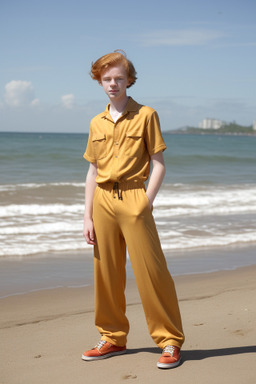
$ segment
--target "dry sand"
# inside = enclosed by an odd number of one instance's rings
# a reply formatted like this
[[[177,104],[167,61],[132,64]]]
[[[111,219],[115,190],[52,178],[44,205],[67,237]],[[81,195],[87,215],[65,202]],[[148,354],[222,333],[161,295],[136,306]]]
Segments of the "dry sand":
[[[85,362],[80,359],[83,351],[95,345],[100,338],[94,326],[93,299],[93,289],[89,287],[83,288],[61,288],[8,297],[0,300],[1,326],[1,367],[0,384],[46,384],[123,383],[127,382],[142,383],[192,383],[200,384],[223,383],[256,384],[256,308],[255,304],[256,290],[256,266],[234,270],[205,274],[181,276],[175,278],[186,338],[182,352],[183,362],[181,366],[172,370],[160,370],[155,366],[161,351],[156,347],[148,334],[143,312],[134,280],[129,280],[127,286],[127,314],[130,321],[131,329],[128,340],[128,353],[124,355],[96,362]]]

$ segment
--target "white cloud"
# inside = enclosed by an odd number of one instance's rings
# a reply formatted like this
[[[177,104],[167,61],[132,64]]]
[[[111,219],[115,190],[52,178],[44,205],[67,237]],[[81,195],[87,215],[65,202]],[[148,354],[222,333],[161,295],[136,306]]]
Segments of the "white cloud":
[[[200,29],[186,29],[182,30],[161,30],[150,32],[141,36],[141,43],[145,46],[187,46],[204,45],[223,36],[223,33],[214,30]]]
[[[62,105],[67,109],[72,109],[74,107],[75,97],[73,94],[66,94],[61,97]]]
[[[34,98],[36,99],[32,100],[31,104],[32,106],[36,106],[39,105],[40,101],[38,98]]]
[[[31,82],[27,81],[16,80],[12,80],[12,81],[6,84],[5,87],[5,92],[4,97],[6,104],[12,107],[26,106],[33,105],[31,106],[36,105],[39,103],[39,99],[36,99],[35,96],[34,88]]]

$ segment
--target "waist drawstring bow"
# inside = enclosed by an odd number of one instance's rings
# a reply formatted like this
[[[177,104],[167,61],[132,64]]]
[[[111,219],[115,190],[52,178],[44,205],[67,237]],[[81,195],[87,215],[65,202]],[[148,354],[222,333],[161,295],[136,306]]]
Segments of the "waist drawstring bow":
[[[122,191],[123,190],[119,189],[119,183],[117,182],[115,182],[113,188],[113,196],[115,199],[115,194],[117,194],[119,200],[123,200],[122,195]]]

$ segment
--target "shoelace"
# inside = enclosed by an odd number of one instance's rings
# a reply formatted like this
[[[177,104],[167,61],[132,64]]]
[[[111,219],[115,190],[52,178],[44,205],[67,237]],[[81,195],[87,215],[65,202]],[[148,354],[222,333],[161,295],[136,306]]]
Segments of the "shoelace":
[[[163,350],[163,353],[170,353],[171,356],[173,356],[175,350],[174,346],[167,345]]]
[[[93,348],[97,349],[96,348],[99,350],[103,347],[106,342],[105,340],[100,340],[96,346]]]

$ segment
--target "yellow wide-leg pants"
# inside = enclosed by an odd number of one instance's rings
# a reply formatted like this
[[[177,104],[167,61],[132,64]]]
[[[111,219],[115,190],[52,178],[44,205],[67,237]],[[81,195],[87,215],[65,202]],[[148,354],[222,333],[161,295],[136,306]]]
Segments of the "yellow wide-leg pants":
[[[126,314],[125,286],[126,282],[126,246],[128,252],[143,306],[150,335],[158,346],[163,349],[167,345],[181,346],[184,341],[181,318],[174,283],[166,264],[153,217],[146,194],[144,184],[132,182],[118,185],[118,190],[113,188],[113,182],[97,186],[94,196],[93,209],[93,218],[96,237],[96,244],[94,248],[95,286],[95,324],[103,339],[115,345],[122,346],[126,345],[129,328],[129,324]]]

